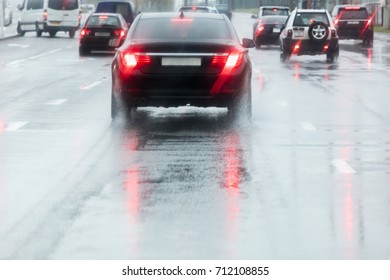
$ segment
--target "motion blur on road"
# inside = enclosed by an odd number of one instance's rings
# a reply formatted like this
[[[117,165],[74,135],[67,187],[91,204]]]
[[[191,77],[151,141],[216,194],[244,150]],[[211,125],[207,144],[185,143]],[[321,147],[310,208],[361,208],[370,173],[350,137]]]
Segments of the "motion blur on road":
[[[323,56],[293,56],[285,63],[279,62],[279,47],[271,45],[249,50],[253,68],[252,83],[252,121],[229,120],[226,109],[185,107],[173,108],[143,108],[138,110],[131,122],[121,119],[112,122],[110,115],[111,80],[110,69],[113,53],[96,53],[86,57],[78,57],[78,38],[71,39],[64,33],[59,32],[53,39],[47,33],[38,38],[33,33],[0,41],[0,259],[390,259],[390,110],[390,42],[375,39],[372,46],[363,45],[361,41],[347,40],[340,42],[340,55],[338,62],[327,64]],[[234,13],[232,19],[239,36],[251,38],[253,21],[247,13]]]

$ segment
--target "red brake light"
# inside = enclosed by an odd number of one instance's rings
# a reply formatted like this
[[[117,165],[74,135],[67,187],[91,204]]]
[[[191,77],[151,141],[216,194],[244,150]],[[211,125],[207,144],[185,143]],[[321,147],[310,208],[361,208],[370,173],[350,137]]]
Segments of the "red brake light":
[[[116,30],[114,33],[114,35],[119,37],[120,39],[124,37],[126,34],[124,30]]]
[[[175,18],[171,19],[171,22],[180,22],[184,23],[186,22],[188,23],[193,21],[193,19],[191,18]]]
[[[344,8],[347,10],[358,10],[361,8],[358,6],[348,6]]]
[[[339,18],[336,18],[334,21],[334,25],[337,26],[339,21]]]
[[[99,19],[108,19],[108,16],[99,16]]]
[[[227,69],[229,71],[240,66],[242,62],[244,56],[240,53],[230,53],[232,54],[224,53],[215,53],[211,61],[211,66],[222,66],[224,67],[224,71]],[[224,74],[229,74],[227,73],[221,73]]]
[[[140,53],[123,52],[119,52],[119,56],[121,64],[125,69],[128,73],[130,71],[135,67],[141,65],[150,64],[151,62],[151,58],[149,55]]]
[[[230,54],[227,60],[225,67],[227,68],[231,68],[231,69],[239,67],[241,65],[243,58],[243,57],[242,53],[232,53],[234,54]]]
[[[82,29],[80,32],[79,38],[82,39],[85,35],[89,35],[91,31],[87,29]]]
[[[196,10],[196,7],[194,6],[192,6],[192,10]]]
[[[262,32],[264,30],[264,26],[262,25],[260,25],[257,29],[258,32]]]
[[[274,13],[275,12],[279,10],[276,8],[273,9]]]
[[[292,35],[293,33],[291,29],[288,29],[287,32],[287,36],[288,38],[292,38]]]

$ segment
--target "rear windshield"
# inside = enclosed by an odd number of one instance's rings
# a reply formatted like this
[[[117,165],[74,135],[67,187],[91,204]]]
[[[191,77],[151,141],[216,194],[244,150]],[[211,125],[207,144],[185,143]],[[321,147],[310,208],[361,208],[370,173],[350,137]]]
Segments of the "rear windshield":
[[[276,17],[272,16],[266,16],[268,17],[264,17],[261,19],[261,23],[266,24],[282,24],[286,23],[287,17],[288,16],[284,17],[280,16]]]
[[[131,7],[129,3],[108,2],[102,2],[98,4],[98,6],[95,12],[114,13],[118,13],[125,17],[127,17],[131,15]]]
[[[289,14],[289,13],[288,9],[271,8],[265,8],[262,10],[262,14],[260,16],[278,15],[284,15],[288,16]]]
[[[118,18],[114,16],[90,16],[86,24],[87,27],[98,27],[107,26],[120,27],[120,23]]]
[[[358,19],[367,19],[368,17],[367,9],[366,11],[365,9],[359,10],[348,10],[344,9],[340,11],[340,18],[341,20]]]
[[[324,13],[297,13],[293,24],[295,26],[308,26],[312,24],[314,22],[322,22],[328,25],[329,25],[329,23],[327,15]]]
[[[79,8],[78,1],[79,0],[49,0],[48,3],[48,8],[56,10],[74,10]]]
[[[230,39],[229,30],[224,20],[217,19],[193,18],[186,18],[182,19],[178,18],[171,19],[171,18],[151,18],[147,19],[143,19],[139,21],[136,27],[134,35],[134,39],[147,40],[151,40],[155,39],[159,40],[163,39],[172,40],[189,40],[220,39]]]

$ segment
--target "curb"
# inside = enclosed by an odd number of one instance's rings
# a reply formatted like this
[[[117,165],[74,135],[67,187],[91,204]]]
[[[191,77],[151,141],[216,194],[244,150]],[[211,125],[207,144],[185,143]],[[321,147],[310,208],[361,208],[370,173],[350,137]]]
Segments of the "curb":
[[[3,40],[13,39],[14,38],[19,37],[19,35],[17,34],[13,34],[15,35],[12,35],[0,37],[0,41]]]

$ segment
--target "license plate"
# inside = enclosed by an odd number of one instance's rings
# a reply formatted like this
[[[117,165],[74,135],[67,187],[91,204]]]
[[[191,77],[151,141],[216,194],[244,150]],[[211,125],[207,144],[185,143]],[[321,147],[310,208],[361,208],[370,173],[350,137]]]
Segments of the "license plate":
[[[95,36],[104,37],[109,37],[110,35],[110,33],[108,32],[95,32]]]
[[[273,32],[276,33],[278,33],[282,30],[279,28],[273,28]]]
[[[162,60],[162,66],[201,66],[201,60],[200,58],[184,57],[163,57]]]
[[[297,37],[303,37],[304,35],[304,30],[294,30],[294,36]]]
[[[52,26],[59,26],[61,23],[61,21],[51,21],[48,23]]]
[[[109,42],[109,46],[112,47],[116,47],[118,45],[119,41],[118,39],[110,39]]]
[[[359,24],[359,21],[348,21],[347,24]]]

